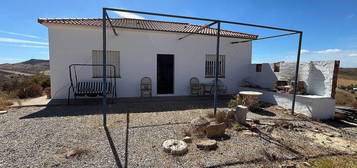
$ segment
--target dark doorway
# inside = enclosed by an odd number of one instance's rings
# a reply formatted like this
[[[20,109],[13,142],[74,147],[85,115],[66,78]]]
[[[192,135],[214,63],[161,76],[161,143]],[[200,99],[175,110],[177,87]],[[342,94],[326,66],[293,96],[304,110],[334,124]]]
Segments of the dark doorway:
[[[157,57],[157,94],[173,94],[174,92],[174,55],[162,54],[158,54]]]

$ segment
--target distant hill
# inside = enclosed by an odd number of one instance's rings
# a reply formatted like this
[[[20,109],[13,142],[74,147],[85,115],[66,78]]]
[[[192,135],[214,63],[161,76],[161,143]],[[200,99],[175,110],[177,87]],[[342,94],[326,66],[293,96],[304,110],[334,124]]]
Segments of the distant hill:
[[[357,82],[357,68],[340,68],[339,71],[338,75],[342,78],[352,80],[356,80]]]
[[[49,64],[49,60],[45,60],[35,59],[31,59],[23,62],[19,62],[22,64],[29,64],[33,65],[40,64],[44,64],[48,65]]]
[[[10,72],[13,71],[32,74],[37,74],[50,71],[49,70],[49,60],[31,59],[26,61],[12,64],[0,64],[0,70],[6,70]]]

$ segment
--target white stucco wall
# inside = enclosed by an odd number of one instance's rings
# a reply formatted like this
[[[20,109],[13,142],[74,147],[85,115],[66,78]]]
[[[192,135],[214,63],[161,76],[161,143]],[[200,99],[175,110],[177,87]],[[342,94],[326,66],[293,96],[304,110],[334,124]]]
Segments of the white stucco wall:
[[[304,62],[300,63],[299,70],[299,81],[304,81],[306,85],[307,93],[313,95],[326,96],[330,97],[332,91],[333,77],[335,61],[313,61],[309,62]],[[262,72],[256,72],[256,64],[252,64],[250,67],[250,72],[251,76],[247,78],[247,80],[262,87],[267,88],[274,88],[275,80],[295,80],[295,73],[296,63],[280,63],[280,72],[274,72],[274,64],[264,63],[262,66]]]
[[[335,100],[332,98],[323,96],[311,95],[297,95],[296,97],[295,108],[295,113],[303,114],[314,119],[329,119],[334,117],[336,108],[335,105]],[[261,101],[268,102],[272,104],[275,104],[286,109],[291,109],[292,107],[293,98],[293,94],[283,93],[274,92],[256,89],[250,88],[240,87],[239,90],[242,91],[257,91],[263,93],[263,95],[259,97]]]
[[[186,34],[163,32],[159,32],[123,29],[117,29],[119,36],[115,36],[110,29],[107,32],[107,50],[111,50],[120,51],[120,71],[121,78],[117,80],[118,97],[136,97],[140,95],[139,86],[141,78],[146,76],[151,77],[153,84],[152,96],[157,96],[156,87],[156,68],[157,54],[174,54],[174,92],[173,96],[189,95],[189,81],[191,77],[198,77],[201,82],[210,82],[214,78],[204,78],[205,58],[206,54],[215,54],[216,50],[216,36],[194,35],[190,36],[182,40],[176,40],[180,37]],[[92,63],[92,50],[102,50],[102,33],[101,28],[49,24],[45,24],[49,29],[49,44],[50,54],[51,88],[53,99],[62,99],[67,98],[67,93],[69,85],[68,65],[76,63]],[[221,43],[220,54],[225,55],[226,65],[225,78],[222,80],[228,88],[228,93],[235,93],[240,85],[243,79],[249,75],[248,71],[251,64],[251,43],[243,43],[235,46],[229,43],[233,41],[237,41],[237,39],[227,38],[221,38]],[[79,73],[82,79],[87,80],[101,80],[99,79],[91,79],[92,73],[89,68]]]

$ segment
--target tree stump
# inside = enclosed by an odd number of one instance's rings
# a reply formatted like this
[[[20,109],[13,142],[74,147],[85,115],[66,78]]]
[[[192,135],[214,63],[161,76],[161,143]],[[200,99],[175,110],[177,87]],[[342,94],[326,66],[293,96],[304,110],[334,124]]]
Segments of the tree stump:
[[[248,108],[247,107],[242,105],[238,105],[236,109],[235,118],[235,120],[242,124],[246,124],[246,117],[248,110]]]

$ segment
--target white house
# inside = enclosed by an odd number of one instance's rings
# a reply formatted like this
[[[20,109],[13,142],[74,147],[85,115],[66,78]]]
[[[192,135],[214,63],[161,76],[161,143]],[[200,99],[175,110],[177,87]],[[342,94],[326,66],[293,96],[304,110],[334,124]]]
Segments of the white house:
[[[137,19],[120,18],[111,20],[119,35],[115,35],[108,23],[107,34],[107,63],[116,66],[117,75],[108,79],[116,81],[118,97],[140,97],[140,82],[142,78],[149,77],[152,81],[152,96],[181,96],[190,95],[190,79],[195,76],[202,83],[211,83],[214,79],[214,68],[216,49],[216,38],[217,29],[207,28],[197,31],[201,26],[184,23]],[[253,40],[259,36],[244,33],[222,30],[220,43],[219,78],[227,88],[227,93],[232,94],[242,90],[256,90],[262,92],[261,100],[269,102],[290,109],[293,98],[292,94],[276,92],[275,81],[290,81],[295,78],[295,63],[252,64],[252,41],[236,44],[230,42]],[[70,82],[68,67],[72,64],[102,64],[102,19],[39,19],[38,22],[48,27],[49,37],[51,88],[52,99],[67,99]],[[306,95],[298,95],[296,99],[296,112],[305,114],[313,118],[324,119],[333,117],[335,112],[335,103],[334,99],[339,61],[317,61],[313,62],[300,63],[299,80],[306,85]],[[86,69],[78,69],[77,77],[84,81],[96,81],[101,80],[102,68],[91,67]],[[179,40],[179,38],[191,33],[195,34]]]
[[[162,95],[169,96],[181,96],[190,94],[190,87],[189,82],[192,77],[197,77],[201,83],[210,83],[214,79],[213,64],[216,51],[216,34],[217,30],[212,28],[206,28],[196,33],[181,40],[179,38],[195,31],[201,26],[184,23],[122,18],[112,20],[113,24],[121,27],[116,29],[118,36],[115,35],[109,26],[107,30],[107,63],[116,65],[118,74],[116,78],[117,82],[117,89],[118,97],[136,97],[140,96],[140,80],[144,77],[150,77],[152,80],[152,96],[158,96]],[[39,19],[38,22],[48,27],[49,37],[50,68],[51,80],[51,90],[53,99],[63,99],[67,98],[67,91],[70,84],[68,66],[72,64],[98,64],[102,63],[102,34],[101,19]],[[248,71],[251,64],[252,48],[251,42],[244,43],[237,45],[233,45],[229,43],[241,39],[257,39],[257,35],[221,30],[220,61],[220,79],[226,85],[228,93],[235,93],[245,78],[249,75]],[[94,68],[90,69],[82,70],[77,75],[84,80],[102,80],[97,76],[101,74],[101,68]],[[168,78],[167,81],[158,79],[158,74]]]

